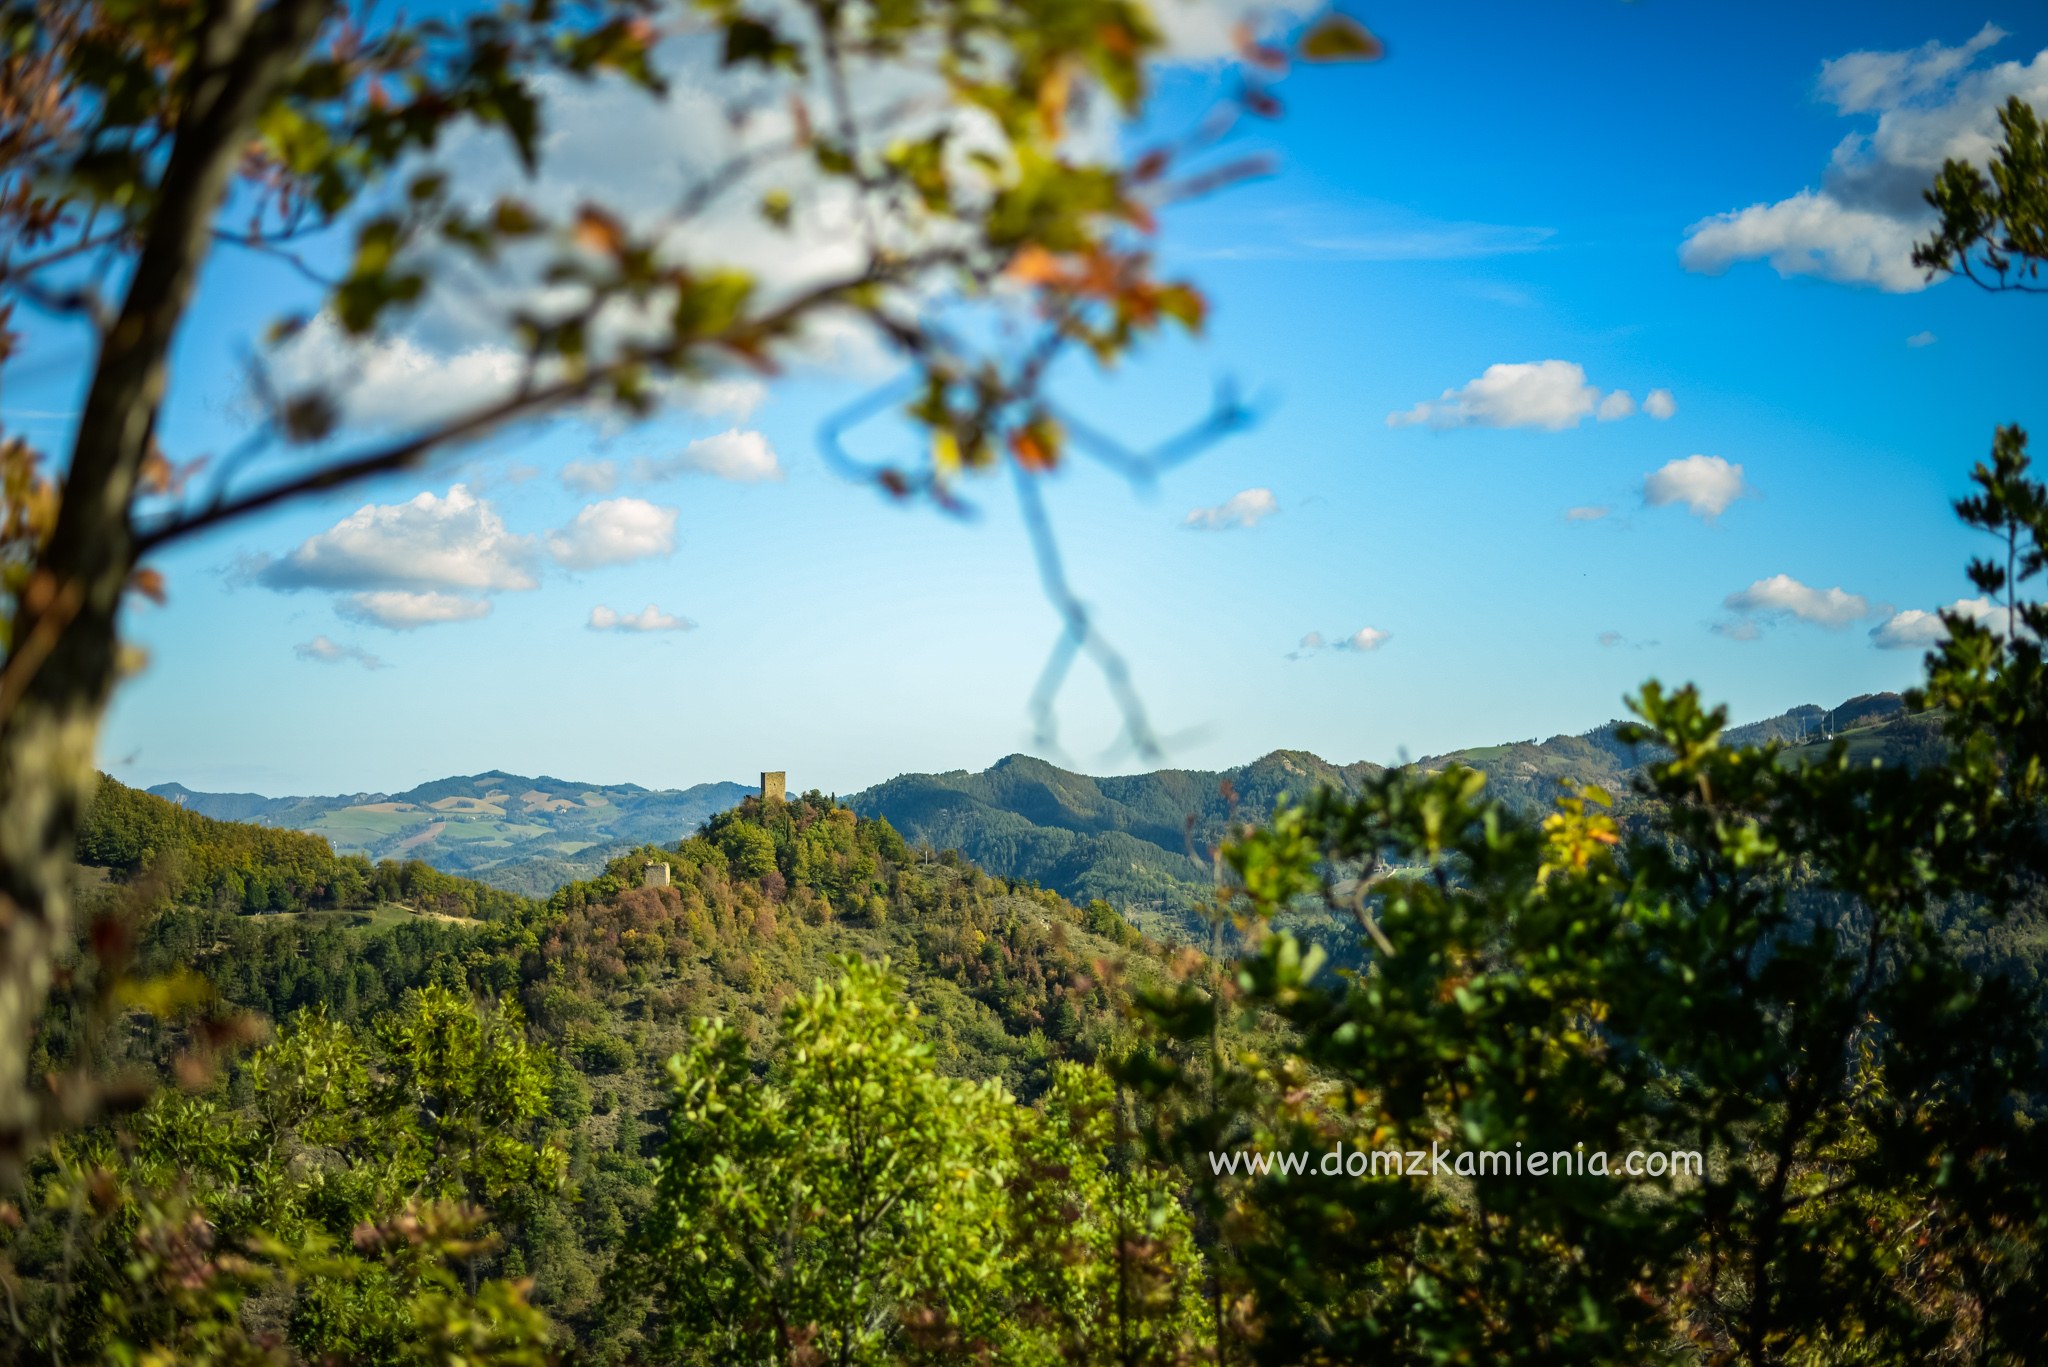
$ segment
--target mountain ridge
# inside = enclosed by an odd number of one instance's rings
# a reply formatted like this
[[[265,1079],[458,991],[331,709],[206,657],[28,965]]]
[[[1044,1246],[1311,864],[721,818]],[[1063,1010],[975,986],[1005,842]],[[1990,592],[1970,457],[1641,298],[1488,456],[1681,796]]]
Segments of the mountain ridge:
[[[860,815],[885,818],[913,843],[955,850],[1000,876],[1029,879],[1080,903],[1098,897],[1131,911],[1150,932],[1169,933],[1212,877],[1202,852],[1235,819],[1264,817],[1283,795],[1301,796],[1325,784],[1350,792],[1387,768],[1367,760],[1338,764],[1306,750],[1281,748],[1221,771],[1173,767],[1134,775],[1090,776],[1020,752],[1003,756],[984,769],[901,774],[844,799]],[[325,836],[339,853],[414,860],[533,897],[592,875],[629,849],[678,839],[758,789],[728,781],[657,790],[633,783],[595,784],[493,769],[423,782],[401,791],[273,798],[254,793],[202,793],[172,782],[147,790],[219,819],[289,827]],[[1623,787],[1646,756],[1619,740],[1614,721],[1579,734],[1461,749],[1412,761],[1425,770],[1460,762],[1487,771],[1494,793],[1515,806],[1547,806],[1571,783]],[[1904,725],[1899,694],[1862,694],[1827,709],[1810,704],[1728,730],[1731,742],[1782,740],[1796,748],[1835,729],[1879,732]],[[1902,752],[1893,739],[1858,741],[1874,754]]]

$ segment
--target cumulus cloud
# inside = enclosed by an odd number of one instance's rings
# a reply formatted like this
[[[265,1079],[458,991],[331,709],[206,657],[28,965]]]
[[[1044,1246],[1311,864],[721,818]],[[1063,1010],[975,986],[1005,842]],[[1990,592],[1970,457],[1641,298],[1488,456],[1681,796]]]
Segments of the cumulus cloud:
[[[269,382],[278,390],[291,393],[319,391],[334,400],[343,420],[351,426],[375,429],[430,425],[509,396],[519,383],[522,361],[510,347],[477,339],[437,348],[416,337],[400,334],[368,339],[351,338],[329,315],[322,313],[281,344],[269,359]]]
[[[1935,344],[1938,339],[1936,335],[1930,331],[1923,330],[1910,336],[1906,340],[1906,345],[1910,348],[1921,348]]]
[[[256,574],[257,581],[273,589],[398,590],[522,590],[535,588],[533,540],[510,532],[493,507],[463,484],[456,484],[442,497],[426,491],[405,502],[386,505],[366,504],[328,530],[309,538],[283,558],[266,563]]]
[[[332,401],[344,425],[363,430],[425,428],[511,397],[525,375],[526,362],[518,352],[454,321],[432,317],[435,306],[430,302],[421,335],[398,333],[361,339],[349,337],[328,315],[320,314],[270,355],[270,384],[285,393],[320,392]],[[734,377],[658,385],[655,392],[678,410],[710,418],[745,419],[767,398],[766,385],[752,378]]]
[[[1667,420],[1676,414],[1677,408],[1672,391],[1667,388],[1658,388],[1650,391],[1642,404],[1643,412],[1650,417],[1657,420]]]
[[[1407,410],[1390,413],[1386,420],[1388,427],[1423,426],[1439,429],[1465,427],[1534,428],[1557,431],[1576,427],[1589,416],[1605,421],[1626,417],[1635,410],[1634,399],[1624,391],[1603,392],[1588,382],[1583,367],[1576,363],[1553,359],[1538,362],[1493,364],[1478,378],[1460,387],[1445,390],[1436,402],[1420,402]]]
[[[1261,487],[1242,490],[1216,506],[1192,509],[1182,524],[1188,529],[1211,530],[1254,527],[1259,521],[1280,511],[1271,489]]]
[[[547,536],[548,552],[559,563],[571,569],[589,569],[666,556],[674,552],[679,510],[635,498],[623,497],[594,503],[580,510],[568,526]]]
[[[1805,190],[1781,202],[1756,205],[1693,225],[1680,254],[1686,269],[1717,276],[1739,261],[1766,259],[1781,276],[1810,275],[1834,282],[1873,285],[1888,292],[1913,292],[1926,286],[1924,273],[1911,262],[1911,249],[1921,227],[1885,213],[1850,207],[1825,192]]]
[[[2007,35],[1988,23],[1975,36],[1955,47],[1932,41],[1906,51],[1850,53],[1822,64],[1817,92],[1843,116],[1876,116],[1876,125],[1850,134],[1837,146],[1818,186],[1693,223],[1681,247],[1681,260],[1688,270],[1717,275],[1740,261],[1765,260],[1783,276],[1803,275],[1901,293],[1923,289],[1930,281],[1910,260],[1912,242],[1926,234],[1933,217],[1920,195],[1948,158],[1984,166],[1998,142],[1996,110],[2014,94],[2038,106],[2048,102],[2048,50],[2028,60],[1979,65],[1980,56]]]
[[[1326,643],[1325,639],[1319,631],[1310,631],[1299,641],[1299,647],[1304,650],[1315,650],[1323,648]]]
[[[395,630],[411,630],[426,626],[478,619],[491,613],[492,605],[488,598],[432,591],[377,590],[346,595],[336,605],[337,614],[348,620]]]
[[[1567,521],[1576,522],[1590,522],[1604,519],[1611,514],[1611,507],[1604,505],[1582,505],[1567,509],[1564,516]]]
[[[638,613],[621,613],[601,604],[592,609],[587,625],[590,630],[641,633],[692,630],[696,624],[685,618],[665,612],[656,605],[651,603]]]
[[[1722,633],[1740,639],[1754,639],[1759,620],[1798,620],[1836,631],[1872,615],[1870,600],[1837,587],[1825,589],[1811,587],[1783,573],[1759,580],[1747,588],[1728,595],[1723,604],[1739,621],[1726,627]]]
[[[681,451],[671,456],[642,458],[633,463],[633,478],[645,482],[664,480],[684,473],[698,473],[745,484],[780,480],[785,476],[777,454],[763,433],[751,430],[732,429],[717,435],[693,440]]]
[[[1682,502],[1694,515],[1710,521],[1715,519],[1739,498],[1754,492],[1745,482],[1743,465],[1730,463],[1722,457],[1696,454],[1680,459],[1675,459],[1644,477],[1643,500],[1653,508]]]
[[[385,667],[385,662],[375,655],[357,646],[340,644],[321,634],[293,647],[294,654],[301,659],[319,663],[334,664],[352,662],[366,669],[375,670]]]
[[[1869,632],[1874,644],[1880,649],[1924,649],[1932,647],[1947,639],[1949,633],[1940,612],[1980,621],[1993,615],[1997,608],[1988,597],[1960,599],[1938,612],[1910,608],[1896,612]]]

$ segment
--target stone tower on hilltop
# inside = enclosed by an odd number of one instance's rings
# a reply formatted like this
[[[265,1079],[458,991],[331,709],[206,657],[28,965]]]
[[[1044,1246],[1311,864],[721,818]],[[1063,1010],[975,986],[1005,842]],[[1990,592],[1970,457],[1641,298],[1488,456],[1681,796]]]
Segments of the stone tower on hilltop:
[[[772,801],[786,801],[786,773],[782,771],[762,771],[760,782],[761,798],[763,802]]]

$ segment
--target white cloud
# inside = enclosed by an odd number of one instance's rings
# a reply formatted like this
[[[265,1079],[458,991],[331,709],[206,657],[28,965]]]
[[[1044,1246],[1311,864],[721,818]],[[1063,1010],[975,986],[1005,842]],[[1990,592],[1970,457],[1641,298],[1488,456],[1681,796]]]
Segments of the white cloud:
[[[1623,643],[1625,639],[1621,633],[1611,630],[1600,632],[1596,639],[1602,647],[1612,648]]]
[[[1573,522],[1590,522],[1604,519],[1610,515],[1612,509],[1605,505],[1582,505],[1570,508],[1564,513],[1565,520]]]
[[[385,662],[375,655],[357,646],[338,644],[322,633],[293,647],[294,653],[299,659],[322,663],[335,664],[352,661],[365,669],[374,670],[385,667]]]
[[[1650,391],[1642,405],[1643,413],[1656,420],[1667,420],[1676,414],[1677,406],[1672,391],[1667,388],[1658,388]]]
[[[1816,589],[1782,573],[1759,581],[1725,598],[1724,607],[1743,618],[1775,617],[1795,619],[1837,631],[1872,614],[1872,606],[1866,598],[1839,588]],[[1723,634],[1736,635],[1738,639],[1751,639],[1755,632],[1740,636],[1738,627]]]
[[[2038,106],[2048,102],[2048,50],[2027,61],[1977,65],[1981,55],[2006,35],[1988,23],[1967,42],[1953,48],[1934,41],[1906,51],[1851,53],[1823,64],[1817,90],[1841,115],[1877,115],[1875,127],[1852,133],[1837,146],[1817,188],[1808,187],[1788,197],[1712,216],[1691,225],[1681,248],[1681,262],[1690,270],[1716,275],[1740,261],[1767,260],[1782,276],[1804,275],[1898,292],[1918,291],[1930,282],[1910,261],[1912,242],[1926,234],[1933,216],[1920,196],[1948,158],[1984,166],[1998,142],[1996,111],[2013,94]]]
[[[522,361],[509,347],[476,341],[438,351],[405,334],[369,339],[351,339],[329,315],[322,313],[277,348],[270,358],[270,380],[275,389],[294,394],[316,389],[335,399],[346,424],[366,428],[423,427],[508,396],[519,382]]]
[[[741,483],[780,481],[785,476],[776,451],[763,433],[735,428],[713,436],[695,439],[671,456],[636,458],[623,474],[640,483],[660,482],[693,472]],[[572,461],[558,472],[561,483],[572,491],[585,494],[609,493],[621,483],[622,471],[617,460]]]
[[[690,411],[708,417],[723,417],[744,421],[768,398],[768,388],[762,381],[749,377],[727,377],[702,381],[691,386],[685,398],[685,405]],[[854,369],[850,364],[842,368]]]
[[[1916,49],[1894,52],[1856,52],[1823,62],[1819,85],[1821,93],[1843,113],[1881,112],[1938,90],[1964,72],[1979,54],[2007,35],[1988,22],[1975,36],[1959,47],[1948,48],[1933,39]]]
[[[435,591],[378,590],[349,594],[336,604],[336,612],[345,619],[395,630],[412,630],[425,626],[477,619],[490,614],[492,605],[489,599]]]
[[[1373,627],[1364,627],[1347,637],[1333,644],[1332,648],[1360,652],[1369,652],[1377,650],[1390,639],[1390,633]]]
[[[1445,390],[1438,401],[1417,403],[1412,409],[1388,414],[1388,427],[1424,425],[1439,429],[1478,426],[1507,428],[1528,427],[1557,431],[1575,427],[1591,415],[1604,421],[1628,416],[1635,403],[1625,391],[1603,392],[1587,382],[1583,367],[1576,363],[1553,359],[1529,363],[1497,363],[1462,387]]]
[[[1930,648],[1947,639],[1948,631],[1939,613],[1916,609],[1905,609],[1894,613],[1869,633],[1874,643],[1880,649],[1911,649]],[[1988,597],[1959,599],[1941,611],[1979,621],[1991,616],[1998,610]]]
[[[592,609],[587,625],[590,630],[643,633],[663,631],[685,631],[693,629],[695,624],[687,619],[662,611],[657,605],[650,603],[641,612],[633,614],[621,613],[601,604]]]
[[[1930,331],[1923,331],[1910,335],[1906,340],[1906,345],[1910,348],[1921,348],[1935,344],[1938,339],[1936,335]]]
[[[1737,499],[1754,492],[1745,482],[1743,465],[1730,463],[1722,457],[1696,454],[1674,460],[1645,476],[1643,490],[1644,502],[1653,508],[1681,502],[1695,515],[1711,521],[1719,516]]]
[[[1739,261],[1765,259],[1781,276],[1810,275],[1838,283],[1870,284],[1888,292],[1913,292],[1926,286],[1923,272],[1911,262],[1911,247],[1923,228],[1885,213],[1849,207],[1828,193],[1806,190],[1778,203],[1754,205],[1693,224],[1680,253],[1683,266],[1697,273],[1719,275]]]
[[[617,462],[609,460],[573,461],[560,470],[558,477],[564,486],[573,492],[584,494],[608,493],[617,486],[619,475]]]
[[[1260,521],[1281,511],[1271,489],[1261,487],[1240,491],[1218,505],[1190,510],[1182,526],[1190,529],[1211,530],[1253,527]]]
[[[414,334],[401,332],[361,339],[348,337],[329,316],[321,313],[269,357],[271,386],[288,395],[319,391],[335,402],[343,425],[364,430],[419,429],[474,411],[511,396],[523,377],[526,363],[516,351],[491,339],[492,330],[435,316],[440,306],[431,298]],[[682,411],[715,418],[745,419],[767,398],[767,386],[751,377],[714,377],[686,382],[664,381],[655,386],[657,394]],[[610,330],[622,334],[631,330],[621,321]],[[560,371],[543,366],[543,379]]]
[[[1294,22],[1322,7],[1317,0],[1165,0],[1147,7],[1149,17],[1160,28],[1168,61],[1183,63],[1205,63],[1231,56],[1238,50],[1238,32],[1243,26],[1260,33]]]
[[[1602,399],[1596,412],[1596,416],[1599,421],[1610,421],[1630,417],[1635,411],[1636,407],[1634,399],[1627,391],[1617,390],[1609,393]]]
[[[535,588],[532,539],[509,532],[496,511],[462,484],[455,484],[444,497],[426,491],[401,504],[367,504],[326,531],[311,537],[282,559],[267,563],[257,575],[258,581],[274,589],[522,590]]]
[[[594,503],[580,510],[568,526],[548,536],[548,551],[558,563],[572,569],[588,569],[665,556],[674,553],[679,510],[635,498],[623,497]]]
[[[633,464],[634,479],[649,482],[670,478],[683,473],[700,473],[735,482],[749,483],[775,481],[785,477],[776,452],[762,432],[733,429],[721,434],[693,440],[680,452],[668,457],[642,458]]]
[[[1346,651],[1360,653],[1376,651],[1390,639],[1390,632],[1368,626],[1334,640],[1329,640],[1319,631],[1310,631],[1302,637],[1296,650],[1288,653],[1287,659],[1296,660],[1325,651]]]

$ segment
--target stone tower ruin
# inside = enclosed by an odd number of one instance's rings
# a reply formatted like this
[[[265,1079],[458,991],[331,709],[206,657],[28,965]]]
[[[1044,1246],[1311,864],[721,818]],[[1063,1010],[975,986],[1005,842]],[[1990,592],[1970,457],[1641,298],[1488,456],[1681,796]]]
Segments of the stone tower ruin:
[[[765,801],[786,801],[786,773],[782,771],[762,771],[760,780],[761,798]]]

